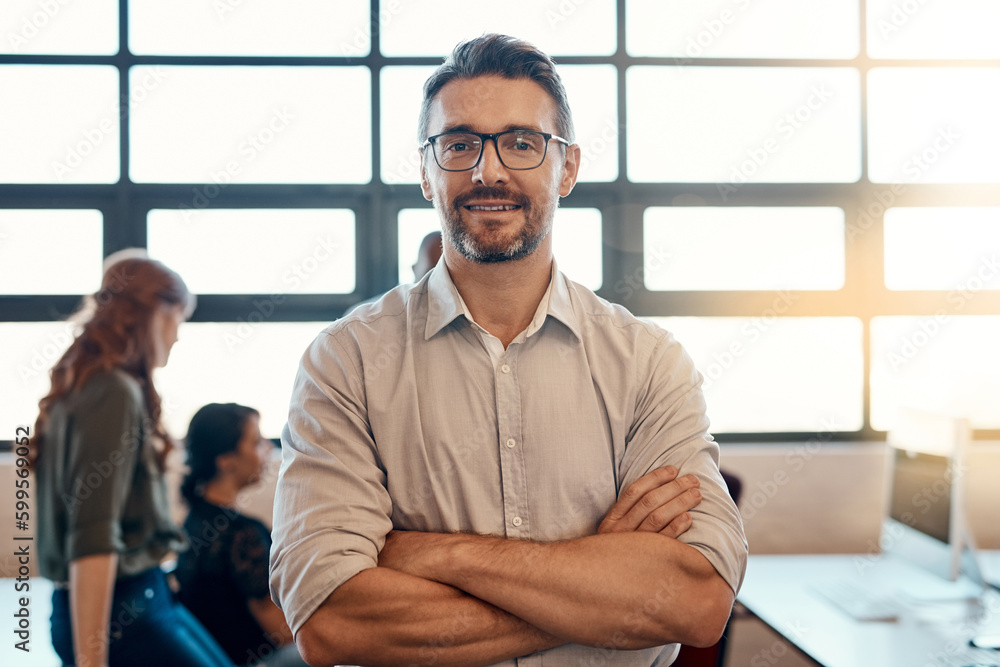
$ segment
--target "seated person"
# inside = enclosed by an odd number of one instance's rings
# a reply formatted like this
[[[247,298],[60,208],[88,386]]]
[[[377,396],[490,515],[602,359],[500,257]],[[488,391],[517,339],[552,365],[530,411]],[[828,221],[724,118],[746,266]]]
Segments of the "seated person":
[[[176,573],[182,602],[203,624],[237,665],[303,665],[282,612],[271,601],[268,588],[268,558],[271,542],[269,530],[263,523],[236,510],[238,491],[260,480],[272,442],[261,437],[258,411],[234,403],[205,405],[195,414],[189,426],[187,441],[189,471],[180,490],[191,507],[185,524],[192,546],[179,556]]]

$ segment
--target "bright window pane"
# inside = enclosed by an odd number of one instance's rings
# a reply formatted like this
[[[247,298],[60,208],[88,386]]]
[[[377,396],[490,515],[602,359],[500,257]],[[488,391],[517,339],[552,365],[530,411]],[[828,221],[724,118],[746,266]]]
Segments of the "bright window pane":
[[[17,426],[33,426],[38,414],[38,402],[51,388],[48,372],[71,344],[75,331],[74,326],[67,322],[28,322],[10,323],[0,322],[0,348],[4,351],[0,358],[0,403],[5,407],[0,413],[0,431],[5,439],[12,439]]]
[[[571,279],[593,290],[599,289],[603,283],[602,258],[602,218],[599,210],[590,208],[559,208],[556,214],[553,229],[553,253],[560,269]]]
[[[681,317],[651,318],[673,333],[691,356],[704,378],[704,390],[713,432],[767,432],[796,431],[818,433],[860,430],[863,419],[863,359],[861,322],[855,318],[778,318],[782,297],[776,297],[775,306],[752,318],[713,318]]]
[[[9,54],[110,55],[119,51],[118,22],[118,0],[3,0],[3,10],[0,15],[0,53]]]
[[[114,67],[90,66],[1,65],[0,70],[0,90],[6,91],[0,108],[0,183],[112,183],[118,181],[120,170],[120,105],[118,99],[118,73]]]
[[[403,209],[399,212],[397,225],[398,243],[398,283],[405,283],[412,282],[415,277],[411,266],[416,262],[420,245],[424,237],[431,232],[441,230],[440,222],[435,209]]]
[[[847,68],[673,67],[638,66],[627,71],[628,133],[628,174],[631,181],[715,182],[724,200],[747,182],[854,182],[860,177],[860,82],[857,70]]]
[[[1000,429],[1000,355],[996,342],[1000,337],[1000,316],[958,316],[946,311],[937,315],[920,317],[873,317],[871,328],[872,349],[871,372],[871,423],[876,430],[891,429],[898,407],[908,407],[955,414],[969,418],[972,428]],[[957,304],[951,304],[950,311],[958,308]]]
[[[581,146],[581,163],[578,181],[583,182],[614,181],[618,176],[619,125],[617,111],[617,73],[612,65],[569,65],[560,67],[559,71],[564,83],[573,115],[576,134],[575,141]]]
[[[316,56],[361,56],[370,53],[370,3],[366,0],[268,0],[249,2],[238,0],[169,0],[129,0],[130,50],[136,54],[189,55]]]
[[[1000,42],[997,38],[997,29],[1000,24],[1000,4],[993,0],[949,0],[945,2],[928,2],[924,0],[866,0],[867,14],[867,48],[869,57],[892,59],[957,59],[1000,58]]]
[[[569,278],[593,290],[599,289],[603,281],[602,258],[602,219],[599,209],[562,207],[557,210],[553,224],[553,253],[560,270]],[[412,267],[420,241],[428,232],[441,229],[437,212],[433,209],[402,209],[399,215],[398,227],[399,241],[399,282],[410,282],[413,278]]]
[[[611,55],[616,49],[616,12],[614,0],[569,0],[562,2],[539,2],[535,0],[509,0],[501,6],[490,3],[471,3],[464,0],[387,0],[382,3],[379,19],[382,54],[389,56],[446,56],[458,42],[488,33],[508,34],[529,41],[549,55]]]
[[[869,73],[868,98],[869,178],[875,182],[907,183],[911,182],[934,183],[1000,183],[1000,125],[995,121],[1000,115],[1000,68],[876,68]]]
[[[219,294],[352,293],[355,286],[355,217],[353,211],[342,209],[223,209],[201,211],[179,210],[151,210],[148,217],[148,246],[150,255],[162,261],[180,274],[193,292],[203,294]]]
[[[986,208],[936,207],[932,208],[891,208],[886,211],[884,221],[885,281],[887,288],[895,290],[955,290],[972,293],[982,289],[1000,289],[1000,208]]]
[[[318,322],[292,323],[231,322],[227,323],[186,323],[181,326],[178,341],[172,351],[167,366],[156,371],[155,383],[163,399],[163,421],[168,431],[175,437],[183,437],[192,416],[203,405],[214,402],[234,402],[258,409],[261,414],[261,432],[266,437],[278,437],[287,418],[293,382],[301,358],[306,348],[326,325]]]
[[[90,294],[99,290],[102,273],[103,245],[103,215],[97,210],[0,210],[0,292],[7,294]]]
[[[143,66],[130,69],[132,93],[137,102],[130,114],[131,178],[138,182],[177,182],[210,183],[223,188],[230,183],[365,183],[371,179],[370,75],[366,67],[185,67]],[[211,199],[209,188],[194,188],[191,205],[197,207],[198,199]],[[136,96],[139,90],[147,91],[141,100]]]
[[[421,155],[418,142],[418,119],[422,98],[422,86],[435,67],[386,67],[380,71],[381,93],[380,139],[381,143],[381,178],[386,183],[418,183],[420,179],[420,165]]]
[[[844,212],[840,208],[770,207],[650,207],[644,214],[644,280],[649,290],[769,290],[773,289],[822,290],[840,289],[844,281]]]
[[[559,72],[566,87],[576,132],[576,142],[581,146],[582,158],[579,181],[611,181],[617,178],[618,164],[617,76],[614,67],[607,65],[584,65],[580,66],[560,66]],[[417,132],[423,84],[435,67],[388,67],[381,70],[382,97],[381,136],[382,180],[387,183],[419,183],[420,153],[418,149]]]
[[[859,50],[859,11],[857,0],[774,0],[758,3],[747,0],[628,0],[626,10],[629,54],[634,56],[677,57],[681,64],[689,59],[703,57],[728,58],[854,58]]]

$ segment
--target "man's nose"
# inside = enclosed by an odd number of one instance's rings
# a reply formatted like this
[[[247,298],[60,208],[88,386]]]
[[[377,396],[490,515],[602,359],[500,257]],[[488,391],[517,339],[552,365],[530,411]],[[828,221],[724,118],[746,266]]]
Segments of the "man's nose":
[[[478,163],[472,170],[472,178],[474,182],[489,186],[498,183],[506,182],[507,174],[507,170],[500,159],[499,154],[499,149],[496,140],[485,140],[482,154]]]

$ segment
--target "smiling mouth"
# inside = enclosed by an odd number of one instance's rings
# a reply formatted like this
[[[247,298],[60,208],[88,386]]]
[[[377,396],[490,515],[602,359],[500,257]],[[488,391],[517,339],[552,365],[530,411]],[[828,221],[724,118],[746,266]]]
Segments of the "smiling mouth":
[[[489,212],[510,211],[516,210],[522,207],[518,205],[467,205],[463,207],[471,211],[485,211]]]

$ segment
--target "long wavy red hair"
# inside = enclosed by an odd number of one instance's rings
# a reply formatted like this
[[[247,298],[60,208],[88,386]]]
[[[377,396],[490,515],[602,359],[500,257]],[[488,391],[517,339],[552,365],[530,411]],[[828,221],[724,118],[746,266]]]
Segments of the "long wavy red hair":
[[[189,315],[194,306],[194,298],[179,275],[159,262],[126,250],[126,258],[115,261],[111,258],[102,280],[101,290],[86,299],[78,316],[83,319],[82,330],[50,372],[51,390],[39,403],[39,415],[36,421],[31,452],[34,462],[42,455],[49,412],[53,404],[81,389],[95,373],[119,369],[134,377],[141,386],[151,430],[164,443],[157,454],[162,468],[174,444],[161,425],[161,400],[152,382],[152,365],[154,357],[151,323],[156,310],[164,305],[182,305]]]

